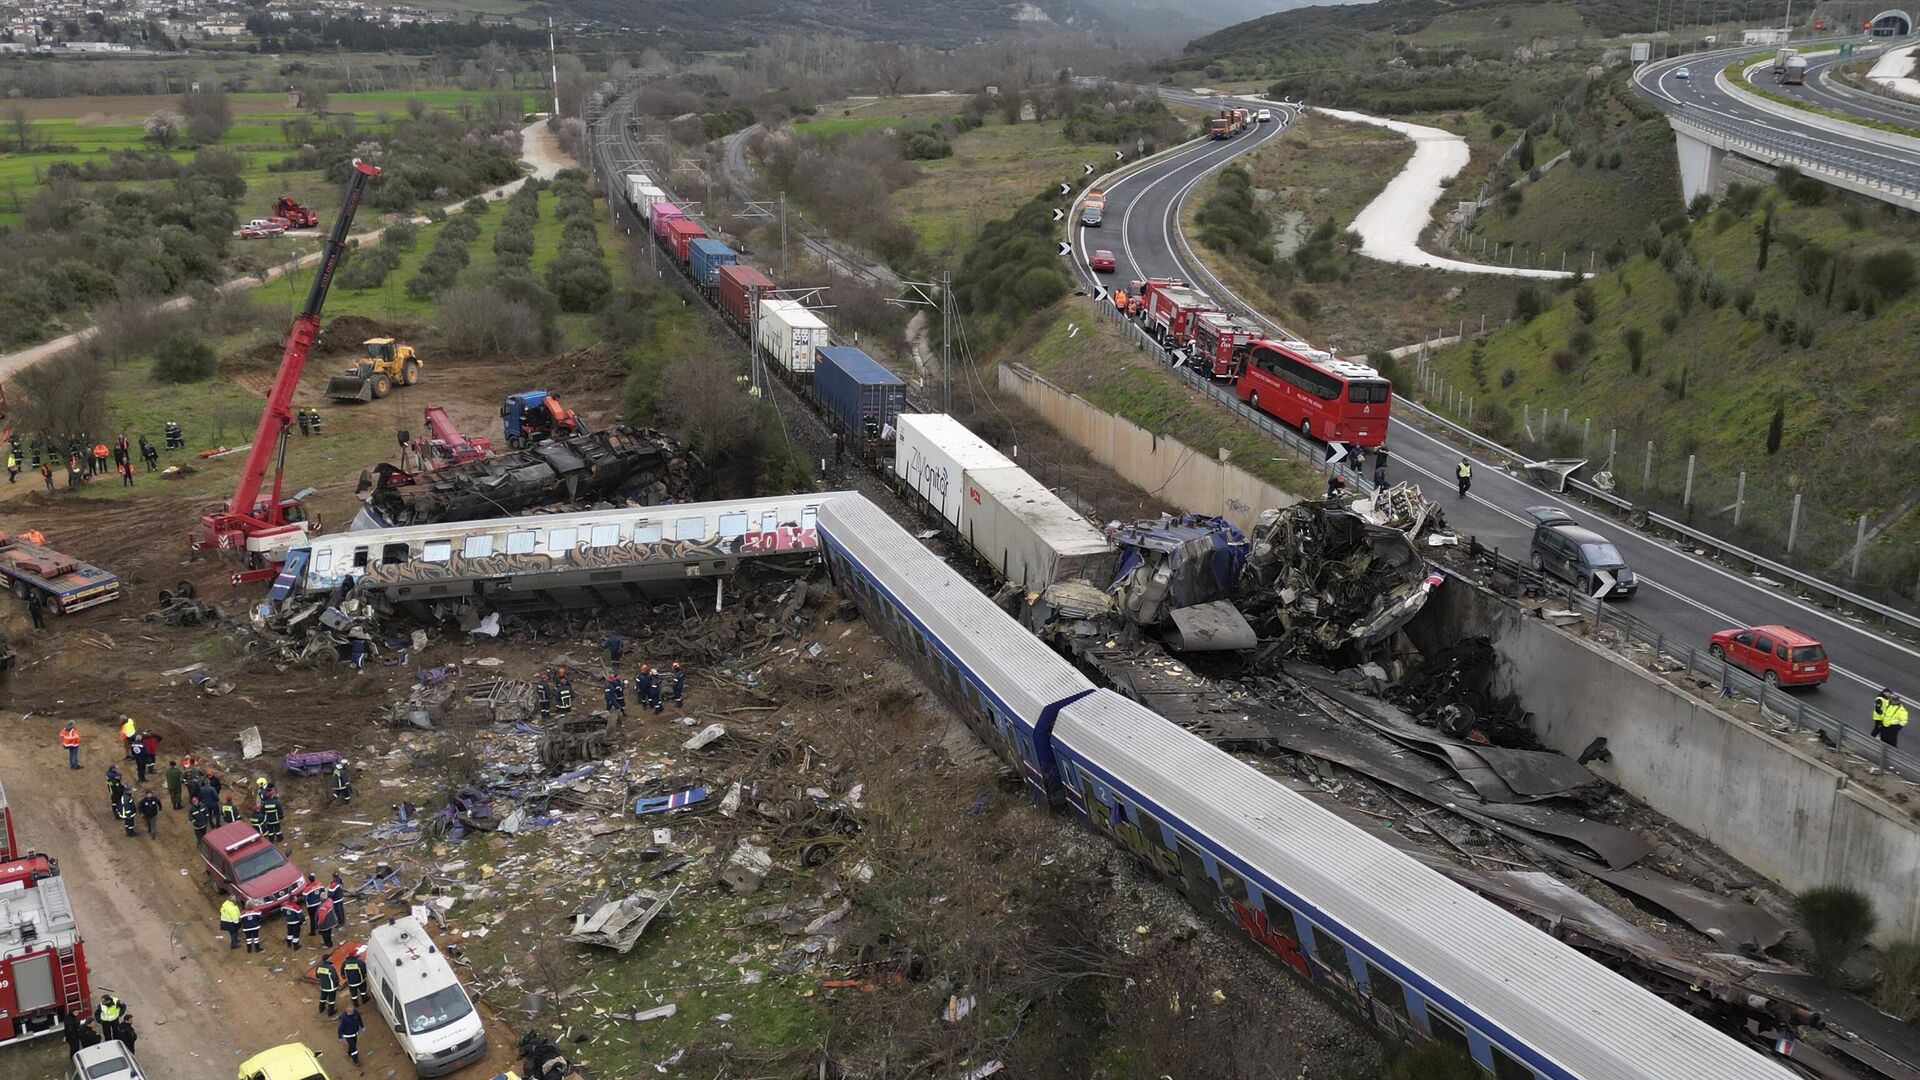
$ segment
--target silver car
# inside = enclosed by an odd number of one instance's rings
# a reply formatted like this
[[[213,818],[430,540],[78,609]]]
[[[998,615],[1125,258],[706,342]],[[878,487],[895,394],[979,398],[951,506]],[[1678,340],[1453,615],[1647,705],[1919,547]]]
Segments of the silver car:
[[[135,1062],[131,1053],[119,1040],[108,1040],[92,1046],[83,1048],[72,1057],[68,1080],[143,1080],[144,1076]]]

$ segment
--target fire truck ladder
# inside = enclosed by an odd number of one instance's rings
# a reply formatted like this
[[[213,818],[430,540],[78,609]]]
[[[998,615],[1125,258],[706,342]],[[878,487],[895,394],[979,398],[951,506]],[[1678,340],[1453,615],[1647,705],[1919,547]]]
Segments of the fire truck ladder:
[[[54,953],[61,989],[61,1002],[67,1012],[77,1014],[84,1013],[89,1005],[77,953],[77,938],[70,937],[63,943],[57,944]],[[73,917],[69,896],[61,879],[54,877],[41,880],[35,887],[41,895],[49,925],[72,925]]]

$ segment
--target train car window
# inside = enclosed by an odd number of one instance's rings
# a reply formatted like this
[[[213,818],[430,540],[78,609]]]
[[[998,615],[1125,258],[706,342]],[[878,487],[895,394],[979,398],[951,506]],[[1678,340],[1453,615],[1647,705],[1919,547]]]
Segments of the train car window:
[[[1397,979],[1368,961],[1365,966],[1372,995],[1377,1003],[1383,1005],[1404,1021],[1409,1019],[1407,1002],[1404,989]]]
[[[1181,838],[1177,845],[1178,859],[1186,889],[1192,899],[1203,906],[1210,906],[1216,894],[1216,889],[1211,879],[1207,876],[1200,852],[1186,838]]]
[[[1343,984],[1351,983],[1352,974],[1346,948],[1343,943],[1328,932],[1315,925],[1313,930],[1314,946],[1314,955],[1329,970],[1332,975]]]
[[[705,517],[690,516],[677,519],[674,524],[676,540],[700,540],[707,538],[707,529]]]
[[[657,523],[648,523],[642,522],[634,524],[633,531],[633,538],[635,543],[657,543],[663,540],[663,527]]]
[[[1111,819],[1108,805],[1101,796],[1100,790],[1094,781],[1082,771],[1080,784],[1090,822],[1098,824],[1107,822]]]
[[[352,561],[353,568],[362,568],[368,565],[369,550],[365,547],[359,547],[355,549]]]
[[[744,535],[748,528],[748,514],[743,512],[720,515],[718,523],[719,535],[723,538],[736,538]]]
[[[493,537],[489,534],[467,536],[463,541],[462,554],[464,558],[482,558],[490,556],[493,550]]]
[[[620,530],[618,524],[601,524],[592,527],[589,534],[591,548],[604,548],[616,546],[620,539]]]
[[[1142,832],[1156,848],[1165,848],[1167,844],[1165,831],[1160,821],[1147,810],[1136,807],[1135,812],[1136,819]]]
[[[536,547],[538,534],[536,530],[525,530],[507,534],[505,551],[509,554],[530,554],[534,552]]]
[[[557,528],[548,530],[547,542],[549,555],[557,558],[572,552],[576,545],[578,533],[576,529],[570,528]]]
[[[1497,1045],[1490,1045],[1494,1067],[1495,1080],[1537,1080],[1536,1073]]]
[[[809,506],[803,510],[801,518],[801,525],[802,529],[811,531],[816,528],[817,508]]]
[[[1436,1006],[1429,1003],[1426,1008],[1429,1030],[1435,1041],[1454,1047],[1464,1055],[1470,1056],[1470,1046],[1464,1025]]]
[[[1223,861],[1215,860],[1221,888],[1226,895],[1244,905],[1250,902],[1246,881]]]
[[[408,544],[401,542],[382,545],[381,563],[403,563],[409,561],[411,557],[411,549]]]
[[[422,561],[438,563],[444,563],[450,560],[452,551],[452,544],[450,540],[430,540],[423,543],[420,557]]]
[[[1266,916],[1271,929],[1297,942],[1302,939],[1295,913],[1284,903],[1262,890],[1261,895]]]
[[[313,554],[313,571],[321,573],[326,573],[331,569],[332,553],[331,549],[317,549]]]

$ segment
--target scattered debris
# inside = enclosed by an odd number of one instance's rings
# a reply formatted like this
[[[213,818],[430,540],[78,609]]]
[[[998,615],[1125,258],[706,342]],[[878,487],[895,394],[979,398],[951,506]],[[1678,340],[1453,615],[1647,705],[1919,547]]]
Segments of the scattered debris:
[[[1301,503],[1263,513],[1254,535],[1252,553],[1240,578],[1240,607],[1264,640],[1279,639],[1278,651],[1330,657],[1379,642],[1410,621],[1443,578],[1430,573],[1408,533],[1374,524],[1335,501]]]
[[[744,840],[729,857],[719,876],[720,882],[737,894],[750,895],[757,892],[772,869],[772,857],[767,849]]]
[[[613,949],[622,954],[628,953],[654,919],[667,910],[672,899],[680,890],[676,888],[670,892],[636,891],[620,899],[601,902],[589,910],[573,913],[573,930],[566,935],[568,941]]]

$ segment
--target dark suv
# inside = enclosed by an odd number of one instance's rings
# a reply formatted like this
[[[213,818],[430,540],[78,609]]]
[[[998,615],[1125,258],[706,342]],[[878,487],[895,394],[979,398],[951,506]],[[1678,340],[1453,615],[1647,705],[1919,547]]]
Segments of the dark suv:
[[[1562,579],[1590,597],[1600,589],[1603,573],[1613,578],[1613,584],[1606,594],[1607,598],[1629,598],[1637,592],[1637,580],[1616,547],[1603,536],[1578,525],[1568,514],[1556,507],[1539,506],[1527,508],[1526,513],[1537,523],[1530,546],[1531,563],[1536,570]]]

